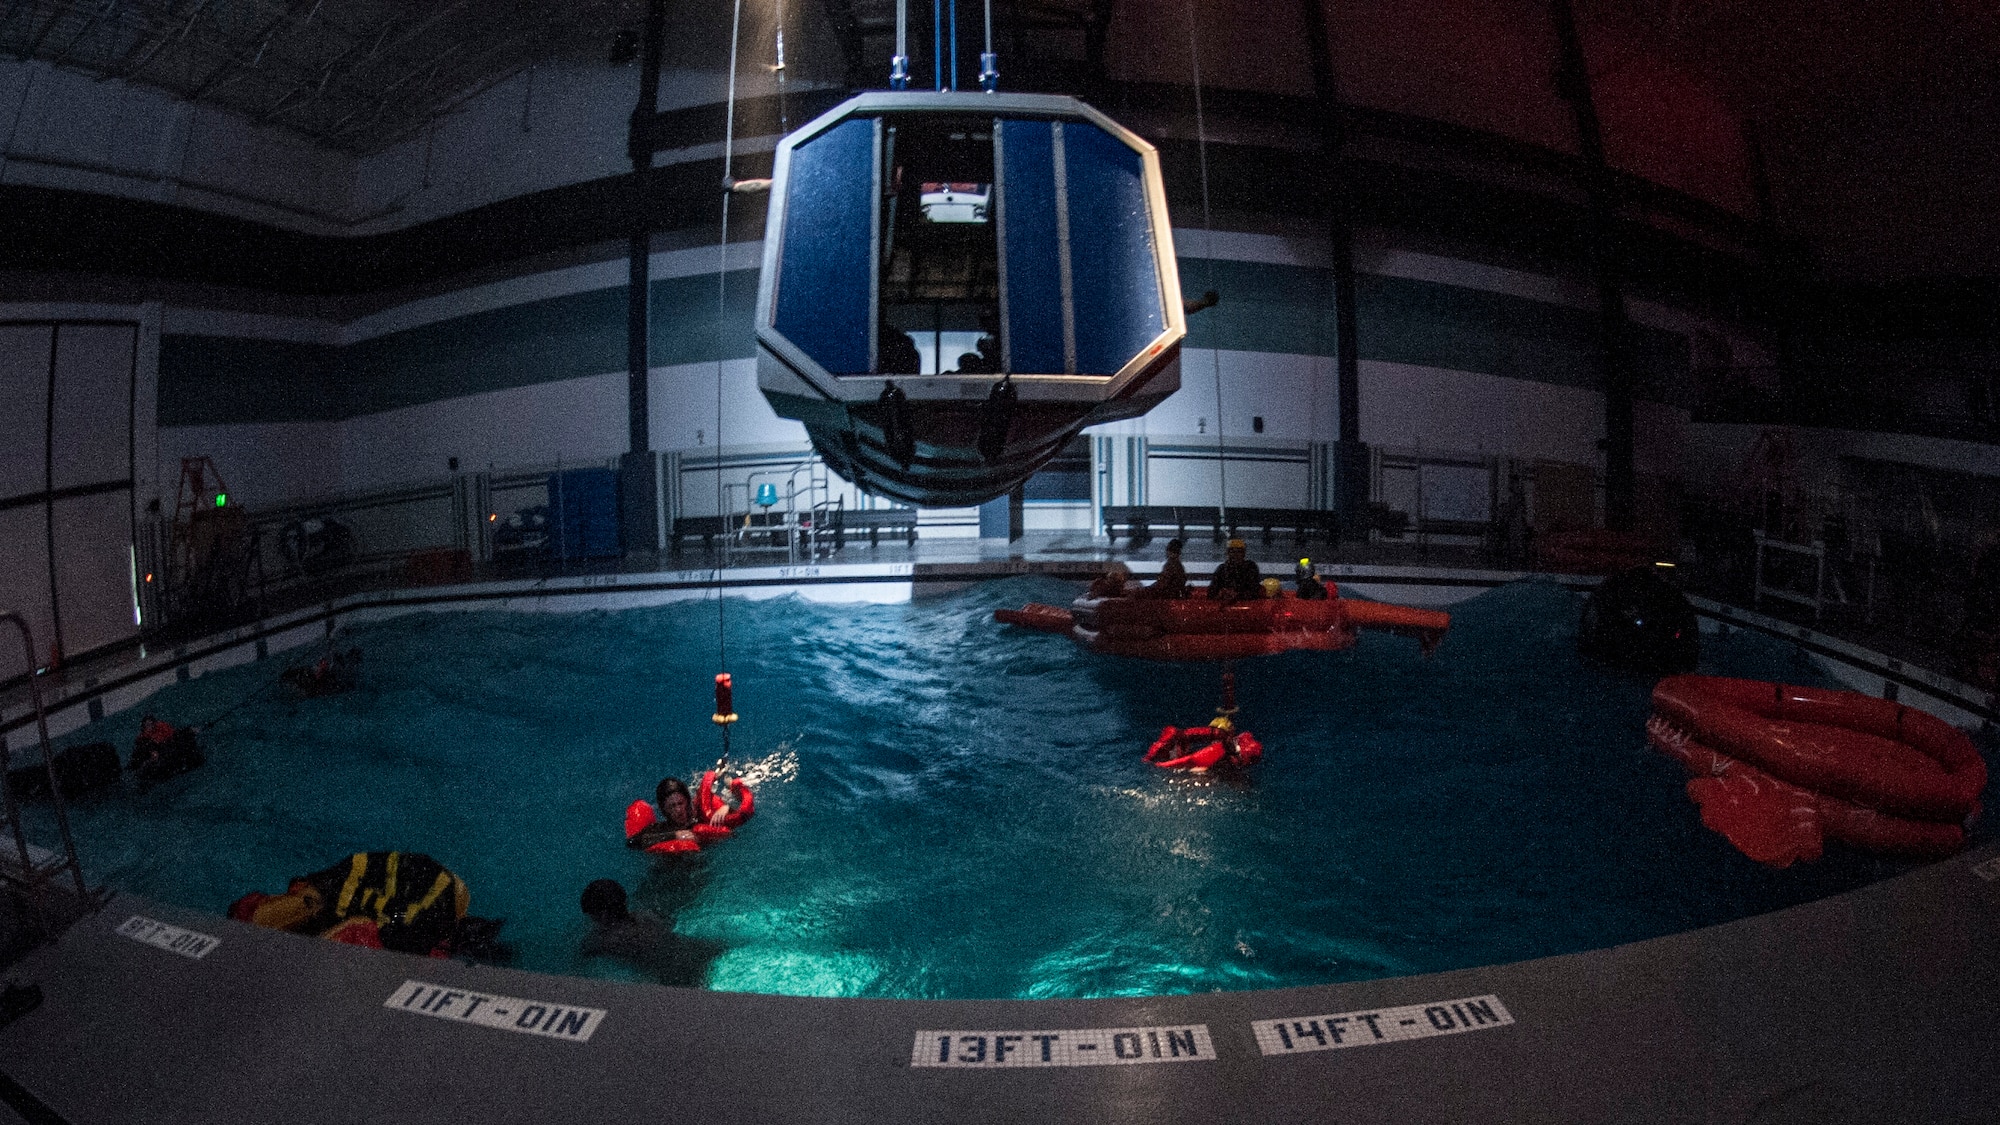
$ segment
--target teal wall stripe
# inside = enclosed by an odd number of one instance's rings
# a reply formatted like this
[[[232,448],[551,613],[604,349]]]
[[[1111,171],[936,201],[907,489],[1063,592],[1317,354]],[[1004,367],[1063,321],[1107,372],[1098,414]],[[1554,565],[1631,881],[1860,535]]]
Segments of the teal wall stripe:
[[[1189,297],[1214,288],[1222,303],[1189,317],[1188,347],[1329,356],[1336,352],[1331,270],[1240,261],[1181,258],[1179,263],[1183,293]]]
[[[338,403],[331,401],[332,373],[338,359],[337,348],[272,340],[164,334],[160,342],[157,423],[168,426],[239,422],[306,422],[338,417]]]
[[[425,325],[340,348],[275,341],[170,334],[162,337],[158,418],[161,426],[335,420],[497,390],[623,371],[624,286],[534,301]],[[1358,281],[1360,358],[1490,374],[1560,385],[1596,387],[1595,313],[1521,298],[1436,283],[1363,274]],[[1307,267],[1185,258],[1180,263],[1185,290],[1217,289],[1223,304],[1190,317],[1189,346],[1331,357],[1334,347],[1330,271]],[[714,274],[654,281],[652,353],[656,367],[753,356],[757,270],[728,273],[725,311],[720,310]],[[1636,327],[1630,340],[1642,398],[1685,406],[1689,395],[1689,349],[1677,333]]]
[[[1427,281],[1363,274],[1357,277],[1358,350],[1362,359],[1482,373],[1560,385],[1597,388],[1596,313],[1525,298]],[[1335,352],[1330,271],[1311,267],[1183,258],[1180,266],[1184,292],[1217,289],[1222,304],[1190,317],[1189,346],[1331,357]],[[1668,331],[1635,325],[1628,341],[1642,398],[1688,406],[1690,354],[1685,337]]]

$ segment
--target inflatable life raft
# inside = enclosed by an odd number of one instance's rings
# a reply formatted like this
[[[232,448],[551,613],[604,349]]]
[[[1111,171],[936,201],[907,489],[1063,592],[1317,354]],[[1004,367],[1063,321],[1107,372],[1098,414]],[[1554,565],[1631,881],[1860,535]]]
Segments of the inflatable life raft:
[[[1866,850],[1915,859],[1944,857],[1964,846],[1966,828],[1977,818],[1988,769],[1967,736],[1934,716],[1889,701],[1855,693],[1697,675],[1679,675],[1662,680],[1655,689],[1648,738],[1659,749],[1680,761],[1693,776],[1686,790],[1701,809],[1702,821],[1754,860],[1776,868],[1819,857],[1826,837]]]
[[[1282,597],[1222,602],[1200,596],[1178,599],[1143,597],[1079,598],[1067,609],[1033,602],[1018,610],[995,610],[995,621],[1051,632],[1064,632],[1092,652],[1166,660],[1204,660],[1257,656],[1293,650],[1340,650],[1354,645],[1360,629],[1380,630],[1416,637],[1426,654],[1434,650],[1449,627],[1449,615],[1444,612],[1339,598],[1330,582],[1328,599],[1301,600],[1287,592]]]

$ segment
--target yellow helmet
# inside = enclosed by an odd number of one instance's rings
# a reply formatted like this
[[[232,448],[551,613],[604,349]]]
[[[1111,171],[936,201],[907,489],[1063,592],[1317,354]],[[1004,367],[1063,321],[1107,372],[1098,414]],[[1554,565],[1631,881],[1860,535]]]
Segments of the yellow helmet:
[[[1226,732],[1233,731],[1234,727],[1233,721],[1226,715],[1220,715],[1211,720],[1209,726],[1214,729]]]

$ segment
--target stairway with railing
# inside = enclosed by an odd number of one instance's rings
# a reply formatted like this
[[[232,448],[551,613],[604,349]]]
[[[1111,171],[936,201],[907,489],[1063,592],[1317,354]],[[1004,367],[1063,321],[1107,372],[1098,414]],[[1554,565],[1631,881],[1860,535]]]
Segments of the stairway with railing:
[[[55,756],[50,743],[43,701],[36,672],[36,651],[31,628],[19,614],[0,610],[0,623],[12,624],[20,636],[30,672],[27,682],[34,714],[42,767],[47,773],[48,791],[59,844],[53,848],[31,843],[12,773],[13,760],[4,738],[0,738],[0,775],[6,775],[6,784],[0,784],[0,816],[5,818],[0,827],[0,883],[23,900],[38,941],[52,936],[79,913],[96,907],[103,896],[87,887],[79,863]],[[73,897],[62,885],[67,882],[74,885]]]
[[[833,537],[845,512],[844,497],[834,496],[829,470],[819,457],[807,457],[790,464],[751,472],[743,481],[724,483],[724,502],[729,533],[723,541],[725,553],[750,550],[785,550],[789,564],[821,558],[833,549]]]

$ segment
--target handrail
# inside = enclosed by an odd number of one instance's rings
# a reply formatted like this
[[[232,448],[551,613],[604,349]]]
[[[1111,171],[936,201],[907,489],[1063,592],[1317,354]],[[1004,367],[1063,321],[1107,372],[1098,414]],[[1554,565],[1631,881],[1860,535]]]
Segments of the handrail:
[[[1825,601],[1826,567],[1826,547],[1822,540],[1816,539],[1809,545],[1801,545],[1770,537],[1762,530],[1752,530],[1754,548],[1752,609],[1761,611],[1763,599],[1769,597],[1811,607],[1816,623],[1821,617]],[[1769,550],[1796,554],[1811,559],[1813,564],[1813,592],[1809,594],[1767,583],[1764,564]]]
[[[88,900],[89,893],[82,876],[62,794],[56,778],[46,721],[46,713],[36,672],[37,664],[31,628],[19,613],[0,610],[0,622],[11,622],[20,633],[29,671],[28,680],[44,767],[49,772],[51,798],[65,855],[65,863],[74,878],[78,895]],[[35,870],[21,819],[17,797],[11,784],[0,784],[5,793],[5,814],[12,829],[15,844],[21,858],[22,871],[31,875]],[[12,764],[4,737],[0,737],[0,773],[4,773]]]
[[[795,531],[805,531],[808,559],[818,556],[820,538],[825,530],[816,515],[833,507],[830,485],[826,479],[824,462],[816,456],[808,455],[790,464],[754,470],[740,482],[723,482],[725,497],[733,497],[739,488],[745,495],[743,514],[746,518],[753,513],[755,486],[760,477],[782,480],[785,484],[783,525],[789,561],[796,562],[798,546]],[[751,526],[747,521],[743,525],[730,527],[732,534],[725,536],[724,551],[745,531],[770,531],[769,525]],[[808,526],[800,526],[800,495],[805,497],[804,514],[815,516]],[[734,525],[736,513],[733,509],[724,515],[728,525]],[[804,487],[800,487],[798,476],[802,471],[807,475]],[[732,506],[725,498],[725,507]]]

